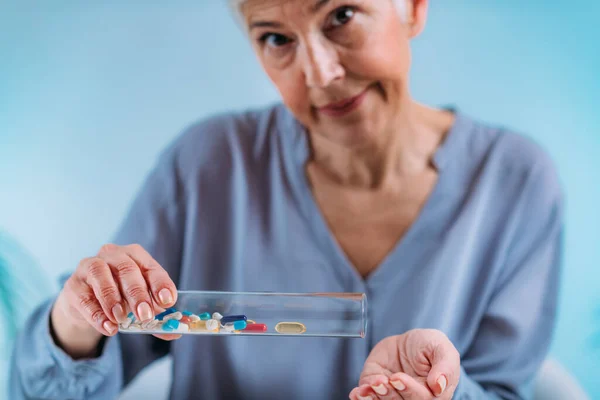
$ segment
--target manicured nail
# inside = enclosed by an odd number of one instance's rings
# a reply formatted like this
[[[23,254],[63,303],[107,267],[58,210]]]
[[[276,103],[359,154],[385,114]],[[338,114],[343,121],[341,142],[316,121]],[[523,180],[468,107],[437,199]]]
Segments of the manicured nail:
[[[173,301],[173,297],[169,289],[163,288],[159,293],[159,298],[162,304],[164,305],[168,305],[172,303]]]
[[[364,396],[358,395],[358,399],[361,400],[373,400],[373,399],[370,395],[366,396]]]
[[[442,375],[438,378],[437,382],[440,387],[440,395],[444,392],[447,386],[447,378],[443,375]]]
[[[380,384],[376,386],[371,386],[374,391],[379,395],[385,395],[389,392],[384,384]]]
[[[109,321],[105,321],[103,325],[104,329],[110,334],[112,335],[114,333],[116,326],[115,328],[114,324]]]
[[[149,304],[145,302],[141,302],[137,307],[138,315],[141,321],[147,321],[153,318],[153,314]]]
[[[116,320],[120,323],[124,322],[127,318],[124,311],[122,306],[119,303],[112,308],[113,317],[114,316]]]
[[[395,380],[394,381],[390,381],[390,382],[394,388],[398,390],[398,391],[402,391],[406,389],[406,387],[401,381]]]

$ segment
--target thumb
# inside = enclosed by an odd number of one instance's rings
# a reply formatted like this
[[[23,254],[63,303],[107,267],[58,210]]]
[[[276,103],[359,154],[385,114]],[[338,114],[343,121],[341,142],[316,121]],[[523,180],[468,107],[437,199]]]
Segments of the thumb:
[[[431,369],[427,377],[427,384],[435,396],[439,397],[451,388],[457,387],[460,371],[460,356],[458,352],[452,344],[449,339],[445,338],[442,342],[438,343],[434,350]]]

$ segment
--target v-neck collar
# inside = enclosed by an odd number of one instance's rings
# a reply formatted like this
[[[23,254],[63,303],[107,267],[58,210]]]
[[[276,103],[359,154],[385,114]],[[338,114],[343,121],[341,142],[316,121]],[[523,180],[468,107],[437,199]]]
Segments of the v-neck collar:
[[[362,277],[351,262],[333,234],[325,218],[314,197],[306,172],[306,164],[310,155],[309,143],[305,127],[297,120],[285,106],[281,104],[278,111],[278,132],[281,141],[284,167],[289,178],[293,194],[303,215],[315,236],[315,241],[317,245],[328,259],[340,280],[349,287],[364,286],[378,283],[381,279],[385,279],[386,271],[391,268],[397,269],[396,262],[402,259],[402,254],[407,253],[406,249],[414,244],[416,239],[420,239],[419,245],[426,245],[421,241],[431,239],[427,237],[421,237],[418,233],[422,230],[424,221],[432,211],[439,198],[448,190],[452,189],[449,184],[451,180],[447,176],[447,168],[466,143],[465,137],[471,123],[470,119],[453,108],[445,108],[455,113],[455,120],[442,143],[434,155],[433,162],[439,174],[437,182],[415,220],[404,234],[366,279]]]

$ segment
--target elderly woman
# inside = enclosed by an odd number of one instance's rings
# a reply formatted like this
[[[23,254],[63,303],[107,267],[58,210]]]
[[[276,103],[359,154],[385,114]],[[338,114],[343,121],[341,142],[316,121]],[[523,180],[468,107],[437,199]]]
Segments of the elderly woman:
[[[484,125],[455,110],[431,108],[413,101],[409,92],[410,42],[425,28],[428,0],[247,0],[234,3],[262,66],[282,96],[283,104],[243,113],[216,116],[190,128],[165,151],[141,191],[113,244],[103,246],[97,255],[83,259],[56,299],[39,308],[16,346],[10,399],[114,399],[142,368],[170,353],[174,360],[171,399],[415,399],[510,399],[526,397],[526,388],[548,351],[555,315],[562,232],[562,198],[551,161],[535,144],[513,133]],[[301,292],[366,292],[369,297],[369,329],[365,339],[237,337],[193,337],[116,335],[117,325],[131,309],[140,320],[150,320],[159,309],[175,304],[178,289]]]

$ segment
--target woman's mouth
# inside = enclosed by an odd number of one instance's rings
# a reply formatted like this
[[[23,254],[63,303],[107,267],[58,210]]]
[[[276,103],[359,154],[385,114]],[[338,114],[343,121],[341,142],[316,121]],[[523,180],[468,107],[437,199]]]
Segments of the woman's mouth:
[[[357,95],[353,97],[348,98],[338,102],[328,104],[328,105],[318,108],[318,111],[328,116],[333,117],[340,117],[344,116],[357,109],[362,103],[368,92],[369,86],[364,91]]]

